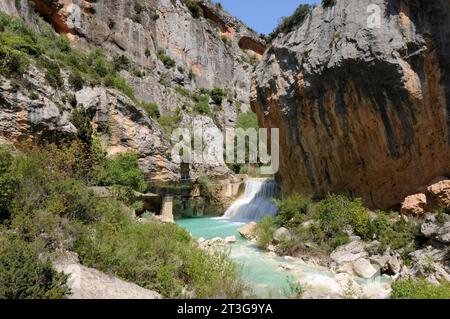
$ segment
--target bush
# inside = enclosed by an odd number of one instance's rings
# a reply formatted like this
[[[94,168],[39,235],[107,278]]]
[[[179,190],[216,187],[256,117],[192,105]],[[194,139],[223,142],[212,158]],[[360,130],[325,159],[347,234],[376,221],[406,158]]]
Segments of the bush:
[[[51,263],[48,259],[39,259],[39,251],[32,245],[11,236],[0,238],[0,299],[58,299],[63,298],[70,292],[66,284],[67,276],[54,270]]]
[[[225,94],[223,90],[219,88],[214,88],[210,93],[211,98],[215,104],[219,106],[222,104],[222,100],[223,100]]]
[[[4,220],[8,219],[10,215],[10,207],[14,190],[15,178],[13,172],[13,157],[10,150],[0,145],[0,223]]]
[[[263,248],[267,248],[270,243],[272,242],[275,230],[276,230],[276,221],[274,217],[269,216],[264,218],[259,221],[256,228],[256,233],[258,242],[258,247]]]
[[[93,129],[91,123],[91,116],[88,110],[82,106],[81,106],[74,109],[71,115],[70,120],[73,125],[77,128],[77,136],[85,143],[90,145],[92,140]]]
[[[251,111],[244,113],[240,114],[240,115],[236,123],[236,128],[241,128],[245,130],[250,129],[248,128],[253,128],[257,130],[259,129],[259,126],[257,117],[256,113],[255,113]]]
[[[84,84],[84,80],[82,76],[78,71],[73,71],[75,72],[71,72],[68,81],[72,88],[76,91],[83,89]]]
[[[341,195],[328,195],[325,199],[319,202],[315,208],[315,217],[320,223],[321,228],[327,238],[332,238],[342,234],[345,226],[350,226],[354,229],[355,234],[364,238],[368,238],[369,232],[368,225],[370,221],[369,211],[364,207],[360,199],[353,200]]]
[[[165,67],[169,69],[175,67],[176,63],[171,57],[167,55],[162,52],[159,52],[158,55],[159,60],[163,63]]]
[[[288,17],[283,17],[278,25],[273,32],[268,35],[268,40],[269,42],[276,38],[280,33],[287,33],[293,30],[294,27],[303,23],[306,18],[311,10],[311,6],[307,4],[302,4],[295,10],[294,14]]]
[[[203,9],[193,0],[184,0],[185,3],[187,7],[190,11],[193,17],[195,18],[199,18],[203,16]]]
[[[149,117],[156,119],[160,118],[161,115],[159,110],[159,106],[155,103],[147,103],[142,105],[143,108],[146,112]]]
[[[64,83],[62,78],[61,75],[60,67],[58,63],[45,57],[41,57],[40,61],[39,59],[39,64],[46,69],[45,74],[45,78],[50,85],[54,88],[56,89],[60,89],[63,85]]]
[[[392,289],[391,298],[394,299],[450,299],[450,282],[442,282],[441,285],[435,285],[430,283],[424,279],[405,279],[397,281],[392,284]]]
[[[298,194],[299,193],[295,193],[282,200],[274,200],[275,205],[279,208],[279,213],[277,216],[278,222],[284,227],[289,227],[297,225],[304,221],[304,216],[308,213],[309,209],[312,204],[312,200],[311,197]]]
[[[132,99],[134,99],[134,92],[125,79],[118,74],[116,73],[112,73],[114,74],[109,74],[105,77],[104,81],[104,85],[108,87],[115,88],[122,92],[123,93],[127,96]]]
[[[119,55],[113,58],[113,69],[118,72],[122,70],[126,70],[129,71],[131,67],[132,63],[130,59],[127,56],[123,55]]]
[[[20,76],[24,74],[29,66],[29,62],[26,58],[21,52],[3,47],[0,43],[0,73],[5,74],[11,76]]]
[[[99,180],[104,185],[114,185],[127,186],[138,191],[144,191],[147,187],[143,175],[143,173],[138,164],[138,156],[134,153],[129,152],[117,154],[113,159],[107,159],[104,166],[104,171],[100,173]]]
[[[207,96],[203,97],[194,105],[194,110],[199,113],[202,114],[208,114],[210,113],[209,100]]]

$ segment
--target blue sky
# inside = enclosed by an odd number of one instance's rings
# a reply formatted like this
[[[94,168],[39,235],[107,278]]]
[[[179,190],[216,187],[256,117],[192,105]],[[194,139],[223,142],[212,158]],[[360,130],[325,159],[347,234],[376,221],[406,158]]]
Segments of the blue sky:
[[[300,4],[305,3],[313,4],[320,1],[308,0],[218,0],[213,0],[213,2],[221,2],[223,6],[227,11],[241,20],[249,26],[258,32],[266,34],[270,33],[276,26],[281,17],[291,15]]]

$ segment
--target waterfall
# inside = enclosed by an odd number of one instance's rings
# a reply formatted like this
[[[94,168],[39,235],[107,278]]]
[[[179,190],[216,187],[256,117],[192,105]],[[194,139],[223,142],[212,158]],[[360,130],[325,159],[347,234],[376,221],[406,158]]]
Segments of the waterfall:
[[[245,182],[245,193],[228,208],[224,215],[225,218],[240,221],[257,221],[267,216],[275,216],[279,209],[273,204],[272,200],[276,193],[277,185],[274,180],[262,179],[253,178],[255,179],[250,179]]]

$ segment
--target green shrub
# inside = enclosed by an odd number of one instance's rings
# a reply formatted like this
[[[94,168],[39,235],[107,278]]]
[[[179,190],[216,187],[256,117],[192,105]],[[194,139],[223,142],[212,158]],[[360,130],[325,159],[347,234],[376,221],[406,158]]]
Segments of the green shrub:
[[[11,76],[19,76],[23,75],[26,71],[29,65],[29,61],[21,52],[4,47],[0,43],[0,73],[5,74]]]
[[[160,118],[161,115],[159,110],[159,106],[155,103],[145,103],[147,104],[142,104],[143,109],[144,109],[149,117],[156,119]]]
[[[85,184],[80,181],[70,178],[59,181],[57,181],[51,184],[49,188],[49,194],[46,200],[46,209],[51,213],[66,217],[70,219],[78,220],[88,222],[96,221],[100,217],[97,213],[96,209],[97,199],[93,192],[89,191],[86,187]]]
[[[370,220],[369,212],[363,205],[361,200],[359,199],[352,200],[342,195],[333,195],[331,194],[326,196],[326,198],[319,202],[315,208],[315,217],[320,223],[321,228],[327,238],[332,238],[341,234],[342,234],[344,227],[348,225],[352,227],[356,235],[366,238],[368,237],[369,231],[368,227]]]
[[[147,187],[143,175],[143,173],[139,166],[137,154],[130,152],[125,153],[120,153],[111,159],[107,159],[104,166],[104,171],[100,173],[100,177],[99,178],[102,184],[107,185],[114,185],[127,186],[138,191],[144,191]]]
[[[118,89],[120,91],[130,98],[134,100],[134,92],[127,82],[123,77],[116,73],[112,73],[114,74],[109,74],[105,77],[104,82],[103,82],[105,86]]]
[[[169,69],[175,67],[176,63],[175,60],[174,60],[169,56],[160,51],[158,54],[158,56],[159,60],[163,63],[165,67]]]
[[[54,88],[56,89],[60,89],[63,85],[64,83],[62,78],[59,64],[55,61],[49,59],[45,57],[41,57],[39,61],[39,64],[46,70],[45,73],[45,78],[50,85]]]
[[[405,279],[397,281],[392,284],[392,289],[391,298],[394,299],[450,299],[450,282],[442,282],[441,285],[435,285],[430,283],[424,279]]]
[[[97,48],[92,50],[90,54],[88,59],[88,63],[91,67],[95,74],[103,78],[107,76],[111,71],[111,69],[104,53],[103,50]]]
[[[13,173],[13,157],[10,150],[0,145],[0,223],[4,220],[10,218],[10,207],[14,190],[15,181],[15,177]]]
[[[240,114],[236,123],[236,128],[241,128],[245,130],[250,129],[248,128],[253,128],[257,130],[259,129],[259,126],[257,117],[256,113],[255,113],[251,111],[244,113]]]
[[[162,128],[165,133],[170,135],[173,130],[178,122],[179,122],[181,118],[180,115],[161,115],[158,121]]]
[[[311,6],[307,4],[301,4],[295,11],[291,16],[282,18],[278,25],[273,32],[268,35],[268,40],[269,42],[276,38],[280,33],[287,33],[293,30],[294,27],[304,22],[311,10]]]
[[[278,222],[284,227],[288,227],[296,225],[304,221],[304,216],[308,213],[309,209],[312,204],[312,200],[311,197],[298,194],[299,193],[295,193],[282,200],[274,200],[275,205],[279,208],[279,213],[277,216]]]
[[[63,298],[70,292],[66,284],[67,276],[54,270],[50,261],[39,257],[39,251],[32,245],[11,236],[0,238],[0,299],[58,299]]]
[[[84,80],[82,75],[77,71],[75,71],[70,73],[68,81],[72,88],[76,91],[83,89],[84,84]]]
[[[130,59],[127,56],[123,55],[117,55],[119,56],[115,56],[113,60],[113,69],[118,72],[122,70],[124,70],[129,71],[131,67],[132,63]]]
[[[258,247],[263,248],[267,248],[268,245],[272,242],[274,233],[276,229],[276,219],[273,217],[269,216],[264,218],[259,221],[256,227],[256,231]]]
[[[194,18],[199,18],[203,16],[203,9],[193,0],[184,0],[184,2]]]
[[[72,113],[70,119],[71,123],[77,128],[77,136],[84,142],[91,145],[93,130],[91,123],[91,116],[88,110],[84,106],[80,106],[75,108]]]
[[[202,114],[210,114],[209,99],[206,95],[205,97],[202,97],[194,106],[194,110],[199,113]]]
[[[223,90],[219,88],[214,88],[210,93],[211,98],[215,104],[220,106],[222,104],[222,100],[223,100],[225,94]]]

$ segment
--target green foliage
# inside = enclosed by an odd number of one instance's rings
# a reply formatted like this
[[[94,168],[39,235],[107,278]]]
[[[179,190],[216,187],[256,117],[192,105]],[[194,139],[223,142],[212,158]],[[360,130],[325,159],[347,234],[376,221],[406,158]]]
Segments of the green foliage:
[[[175,67],[176,63],[172,58],[164,53],[165,52],[159,51],[157,57],[158,55],[159,60],[163,63],[165,67],[169,69]]]
[[[288,287],[284,289],[283,293],[286,298],[291,299],[302,299],[305,291],[304,287],[297,282],[294,277],[288,277],[287,279],[288,283]]]
[[[258,247],[263,248],[267,248],[268,245],[272,242],[274,233],[276,229],[276,219],[273,217],[269,216],[264,218],[259,221],[257,225],[255,230],[257,237],[258,242],[257,240]]]
[[[176,115],[161,115],[158,121],[161,126],[163,130],[166,134],[171,134],[177,123],[180,121],[181,117],[179,114],[174,114]]]
[[[74,90],[78,91],[82,89],[84,85],[84,81],[83,77],[80,72],[76,71],[70,73],[68,81],[69,81],[69,83]]]
[[[118,74],[116,73],[111,73],[113,74],[108,74],[104,79],[104,85],[108,87],[115,88],[117,89],[129,97],[129,98],[134,99],[134,92],[125,79]]]
[[[70,292],[66,284],[67,276],[54,270],[51,263],[48,259],[43,259],[39,258],[39,250],[32,245],[14,237],[10,236],[0,238],[0,299],[58,299],[63,298]]]
[[[312,197],[302,195],[297,193],[295,193],[282,200],[274,200],[275,205],[279,208],[279,213],[277,216],[278,222],[284,227],[288,227],[297,225],[303,222],[305,217],[309,210],[312,204]]]
[[[51,184],[49,188],[49,195],[46,199],[47,203],[46,205],[48,212],[69,218],[70,219],[91,222],[95,221],[100,217],[97,211],[96,212],[97,199],[94,195],[94,193],[88,190],[83,182],[70,178],[59,181],[57,181]]]
[[[207,96],[203,96],[194,106],[194,110],[199,113],[202,114],[210,114],[211,111],[209,105],[209,97]]]
[[[394,299],[450,299],[450,283],[445,281],[438,285],[432,284],[424,279],[404,279],[394,282],[392,285],[392,289],[391,298]]]
[[[77,136],[84,142],[90,145],[92,140],[93,130],[91,123],[91,116],[88,110],[82,106],[81,106],[74,109],[71,115],[70,120],[73,125],[77,128]]]
[[[10,150],[0,145],[0,223],[5,219],[9,218],[10,214],[9,209],[14,191],[15,177],[13,173],[13,157]]]
[[[224,91],[220,88],[215,88],[211,90],[210,94],[211,98],[215,104],[220,106],[225,95]]]
[[[155,103],[144,103],[146,104],[142,104],[142,107],[146,112],[149,117],[156,119],[160,118],[161,115],[159,110],[159,106]]]
[[[62,78],[59,64],[55,61],[49,59],[45,57],[41,57],[39,61],[39,65],[45,68],[45,78],[50,85],[54,88],[56,89],[62,87],[64,83]]]
[[[115,185],[126,186],[138,191],[144,191],[147,187],[141,170],[139,166],[137,154],[130,152],[122,153],[116,155],[111,159],[105,159],[104,170],[99,173],[99,179],[103,185]]]
[[[193,291],[198,298],[234,298],[242,296],[243,287],[239,280],[236,266],[232,263],[221,253],[208,254],[198,249],[196,245],[187,232],[172,224],[149,223],[145,224],[134,223],[128,215],[112,205],[109,208],[110,214],[106,216],[103,222],[94,225],[95,237],[85,236],[76,242],[74,248],[79,253],[82,263],[95,268],[112,273],[126,280],[136,283],[145,288],[157,290],[167,298],[183,297],[185,287],[188,291]]]
[[[321,228],[327,238],[332,238],[343,234],[344,227],[348,225],[352,227],[356,235],[367,238],[369,234],[368,226],[370,219],[369,211],[364,207],[361,200],[359,199],[352,200],[342,195],[334,195],[330,194],[323,200],[319,202],[315,208],[315,217],[320,223]]]
[[[113,69],[118,72],[122,70],[126,70],[129,71],[132,65],[132,63],[130,59],[127,56],[123,55],[117,55],[119,56],[115,56],[113,60]]]
[[[190,11],[193,17],[195,18],[199,18],[203,16],[204,15],[203,10],[194,0],[184,0],[184,2]]]
[[[257,130],[259,129],[259,126],[257,117],[256,113],[252,112],[253,111],[248,111],[248,112],[240,114],[240,115],[236,123],[236,128],[241,128],[245,130],[250,129],[248,128],[253,128]]]
[[[27,59],[24,54],[19,51],[11,49],[4,47],[0,42],[0,73],[11,76],[20,76],[25,73],[29,65],[29,61]]]
[[[303,23],[306,18],[311,10],[311,6],[307,4],[301,4],[291,16],[282,18],[278,25],[273,32],[268,35],[269,42],[276,38],[279,34],[283,33],[287,33],[293,30],[294,27]]]

